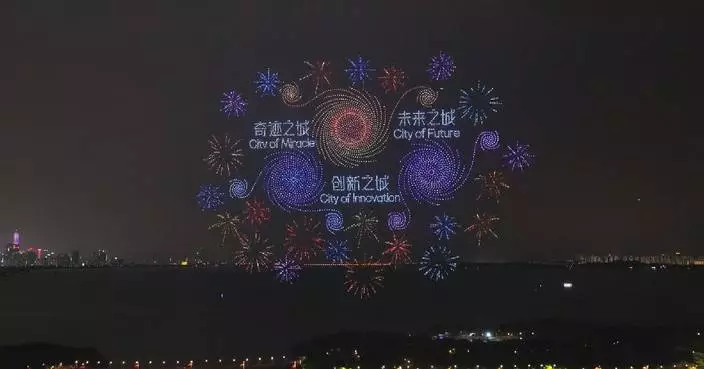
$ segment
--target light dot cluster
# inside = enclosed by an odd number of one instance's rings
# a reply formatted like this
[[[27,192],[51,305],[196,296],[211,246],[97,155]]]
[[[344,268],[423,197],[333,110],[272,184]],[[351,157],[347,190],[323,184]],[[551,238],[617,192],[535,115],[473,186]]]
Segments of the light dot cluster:
[[[306,261],[320,252],[323,247],[324,240],[320,231],[320,223],[315,221],[310,217],[305,216],[300,220],[294,220],[290,223],[286,225],[286,230],[284,242],[284,247],[287,251],[287,255],[298,261]]]
[[[417,201],[437,205],[441,202],[452,198],[457,190],[464,184],[467,176],[467,170],[457,150],[453,149],[446,143],[433,141],[418,141],[401,160],[401,166],[399,174],[399,185],[402,193]]]
[[[271,203],[285,211],[299,210],[316,202],[323,188],[323,172],[321,163],[314,155],[308,152],[297,150],[281,151],[267,156],[262,174],[264,188]]]
[[[314,94],[317,95],[320,87],[324,84],[329,87],[331,84],[331,77],[332,73],[330,67],[330,63],[326,61],[320,60],[313,63],[307,61],[303,61],[309,69],[308,73],[298,80],[301,81],[309,79],[313,81],[314,85]]]
[[[376,97],[366,92],[352,88],[338,90],[325,96],[321,103],[316,106],[313,122],[313,134],[317,141],[318,150],[321,156],[336,166],[355,167],[361,164],[372,162],[385,148],[388,140],[390,125],[385,115],[385,108]]]
[[[434,281],[442,280],[448,277],[450,273],[454,272],[456,269],[459,256],[453,255],[451,251],[448,247],[440,245],[436,245],[430,247],[426,250],[421,258],[419,265],[419,271],[427,277]]]

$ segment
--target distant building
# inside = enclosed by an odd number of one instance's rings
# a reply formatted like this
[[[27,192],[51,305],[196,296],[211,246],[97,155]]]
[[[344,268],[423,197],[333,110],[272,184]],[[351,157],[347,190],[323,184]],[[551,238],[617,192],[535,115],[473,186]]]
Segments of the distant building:
[[[93,254],[90,261],[89,260],[89,265],[94,266],[100,267],[107,266],[108,264],[108,254],[106,250],[99,249],[101,250],[96,250]]]
[[[71,265],[77,267],[77,266],[81,266],[81,261],[80,254],[78,250],[75,250],[71,252],[70,259]]]

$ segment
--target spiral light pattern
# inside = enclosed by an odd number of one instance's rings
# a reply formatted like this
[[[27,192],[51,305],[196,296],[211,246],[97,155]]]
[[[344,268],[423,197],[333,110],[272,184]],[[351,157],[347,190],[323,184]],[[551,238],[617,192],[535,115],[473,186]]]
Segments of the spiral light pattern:
[[[405,213],[401,211],[402,212],[389,212],[388,214],[387,223],[388,229],[392,231],[403,230],[407,228],[408,224],[408,219]]]
[[[248,197],[248,184],[246,180],[240,179],[232,179],[230,182],[229,190],[231,198],[244,198]]]
[[[282,86],[280,90],[281,97],[283,102],[287,104],[295,104],[301,100],[302,96],[300,89],[298,85],[294,83],[287,83]]]
[[[322,165],[312,153],[296,150],[291,151],[281,151],[270,155],[266,158],[262,175],[264,188],[270,201],[284,211],[299,210],[314,203],[318,199],[323,187],[323,178]]]
[[[433,141],[421,141],[413,145],[412,150],[402,158],[399,176],[399,185],[402,193],[417,201],[439,206],[439,202],[452,198],[457,190],[463,185],[467,177],[467,170],[457,150],[453,149],[446,143]]]
[[[499,148],[499,140],[500,142],[498,131],[484,131],[479,134],[479,140],[480,148],[484,151],[494,150]]]
[[[342,230],[344,226],[344,222],[343,217],[341,213],[336,211],[330,211],[325,216],[325,225],[327,230],[332,233]]]
[[[436,101],[439,95],[438,91],[434,90],[429,87],[420,90],[417,95],[417,102],[422,106],[426,108],[430,108]]]
[[[385,109],[378,99],[366,92],[351,88],[334,90],[323,97],[321,102],[316,107],[313,122],[313,134],[317,141],[319,154],[326,160],[337,166],[352,167],[371,162],[384,150],[388,141],[390,125],[385,115]]]

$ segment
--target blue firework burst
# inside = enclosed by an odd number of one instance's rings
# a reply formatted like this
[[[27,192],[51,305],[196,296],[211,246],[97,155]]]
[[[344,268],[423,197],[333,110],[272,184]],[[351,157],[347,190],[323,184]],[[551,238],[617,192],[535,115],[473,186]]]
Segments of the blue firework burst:
[[[458,110],[460,114],[460,118],[468,118],[472,121],[474,126],[483,125],[488,118],[488,114],[498,112],[498,108],[502,105],[500,98],[494,94],[494,89],[487,86],[479,81],[477,81],[475,86],[465,90],[460,90],[460,97]]]
[[[370,61],[358,56],[357,60],[348,59],[349,67],[345,71],[354,87],[357,83],[363,83],[365,81],[370,79],[370,73],[374,72],[377,70],[370,67]]]
[[[214,210],[218,208],[223,205],[226,194],[222,187],[217,185],[207,184],[201,186],[196,196],[199,205],[203,211],[208,210]]]
[[[529,145],[516,142],[516,145],[513,147],[507,145],[507,153],[503,155],[504,163],[505,166],[509,167],[513,170],[519,169],[522,171],[532,165],[533,160],[535,156],[529,151]]]
[[[442,239],[449,240],[451,236],[456,234],[456,230],[459,226],[454,217],[448,216],[447,214],[443,214],[440,216],[434,216],[435,221],[430,224],[430,228],[433,232],[438,238],[440,240]]]
[[[223,94],[221,101],[221,111],[225,114],[227,118],[235,117],[239,117],[243,116],[246,112],[247,103],[243,96],[234,90],[232,90]]]
[[[449,274],[455,271],[460,256],[453,255],[448,247],[435,245],[437,246],[432,246],[425,251],[419,263],[419,271],[432,280],[437,281],[447,278]]]
[[[292,283],[299,275],[302,268],[295,260],[291,259],[286,256],[282,259],[277,260],[274,264],[273,267],[277,279],[281,282],[285,282]]]
[[[439,52],[441,53],[437,56],[432,57],[427,71],[432,79],[437,81],[449,79],[453,73],[456,67],[453,58],[444,52]]]
[[[350,260],[350,250],[347,245],[347,240],[329,240],[326,242],[325,253],[326,257],[330,262],[335,263],[344,263]]]
[[[420,141],[413,144],[411,151],[402,158],[399,174],[399,186],[402,193],[415,200],[437,206],[442,201],[451,199],[459,188],[465,183],[467,176],[467,170],[458,151],[452,148],[446,143],[434,141]]]
[[[273,73],[268,67],[266,72],[257,72],[258,76],[254,83],[255,83],[256,87],[256,92],[261,96],[276,96],[279,86],[281,82],[279,78],[278,73]]]

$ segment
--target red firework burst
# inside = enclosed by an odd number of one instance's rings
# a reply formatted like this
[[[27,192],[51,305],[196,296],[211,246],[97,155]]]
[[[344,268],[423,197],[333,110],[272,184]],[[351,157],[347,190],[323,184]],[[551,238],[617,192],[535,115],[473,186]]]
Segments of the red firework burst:
[[[405,239],[401,236],[394,234],[391,240],[385,242],[387,248],[382,252],[382,256],[387,258],[393,264],[406,263],[410,261],[411,244]]]
[[[264,202],[256,199],[252,199],[245,202],[246,207],[243,213],[244,213],[245,218],[250,224],[255,225],[260,225],[265,222],[271,219],[271,213],[270,209],[264,205]]]
[[[331,84],[331,76],[330,63],[326,61],[318,61],[314,63],[303,61],[309,68],[309,72],[298,80],[302,81],[308,79],[314,80],[315,86],[314,94],[318,95],[317,94],[321,83],[325,83],[329,87]]]
[[[299,261],[306,261],[320,252],[323,247],[324,240],[320,231],[320,222],[315,222],[311,217],[302,217],[302,221],[298,222],[294,219],[292,224],[287,224],[285,237],[284,246],[291,257]]]
[[[405,83],[406,77],[405,72],[399,68],[391,66],[383,69],[383,74],[378,78],[382,87],[386,93],[391,92],[397,92],[399,88],[403,87]]]

